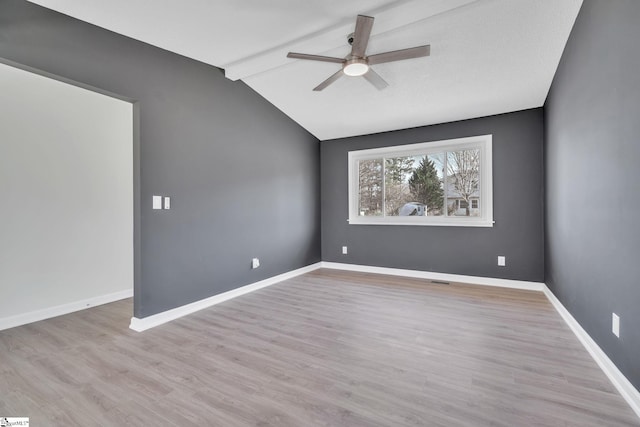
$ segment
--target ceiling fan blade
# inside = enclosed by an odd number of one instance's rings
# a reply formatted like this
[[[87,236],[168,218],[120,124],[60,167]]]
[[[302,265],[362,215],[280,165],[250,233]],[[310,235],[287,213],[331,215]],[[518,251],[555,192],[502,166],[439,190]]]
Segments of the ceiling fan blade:
[[[365,53],[368,43],[374,21],[374,18],[372,17],[362,15],[358,15],[353,39],[351,55],[358,57],[364,57]]]
[[[362,76],[379,90],[381,90],[385,89],[388,85],[388,83],[378,74],[370,68],[369,68],[368,72]]]
[[[302,53],[289,52],[286,57],[290,58],[308,60],[328,62],[337,63],[343,63],[345,60],[341,58],[332,57],[317,55],[304,54]]]
[[[316,87],[312,90],[315,91],[321,91],[344,75],[342,69],[337,72],[321,83]]]
[[[425,45],[416,47],[393,51],[372,55],[368,57],[368,63],[371,65],[415,58],[429,56],[430,54],[430,45]]]

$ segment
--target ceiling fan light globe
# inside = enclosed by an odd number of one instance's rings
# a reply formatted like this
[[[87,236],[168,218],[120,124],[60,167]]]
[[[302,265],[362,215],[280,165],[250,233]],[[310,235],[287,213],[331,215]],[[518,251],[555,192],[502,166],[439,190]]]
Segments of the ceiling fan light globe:
[[[364,62],[352,62],[346,64],[343,69],[344,74],[348,76],[361,76],[365,74],[369,71],[369,65]]]

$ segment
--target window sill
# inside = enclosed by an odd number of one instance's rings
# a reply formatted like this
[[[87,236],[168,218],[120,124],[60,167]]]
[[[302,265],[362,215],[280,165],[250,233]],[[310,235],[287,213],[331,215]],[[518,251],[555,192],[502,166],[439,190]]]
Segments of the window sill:
[[[349,225],[380,225],[423,226],[436,226],[459,227],[493,227],[495,221],[491,220],[475,219],[465,219],[461,218],[455,219],[430,220],[427,222],[420,218],[403,218],[401,221],[396,218],[391,219],[377,218],[370,218],[365,219],[361,218],[356,218],[354,219],[348,219]]]

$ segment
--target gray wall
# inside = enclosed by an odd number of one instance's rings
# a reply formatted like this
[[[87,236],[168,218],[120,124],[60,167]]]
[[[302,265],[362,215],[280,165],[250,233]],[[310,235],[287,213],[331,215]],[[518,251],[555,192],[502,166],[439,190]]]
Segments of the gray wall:
[[[638,216],[640,209],[640,77],[640,3],[636,0],[597,1],[585,0],[567,45],[545,106],[546,124],[546,264],[545,280],[553,292],[634,385],[640,389],[640,231]],[[621,338],[616,338],[611,332],[612,311],[621,316]]]
[[[480,276],[533,281],[543,281],[543,133],[543,112],[541,108],[513,113],[445,124],[321,142],[322,259],[327,261]],[[419,226],[373,226],[348,224],[348,196],[347,151],[480,135],[493,133],[494,228]],[[506,267],[497,267],[497,255],[506,255]],[[349,253],[342,256],[340,248],[348,245]]]
[[[319,143],[316,139],[241,82],[230,82],[218,69],[116,34],[21,0],[1,0],[0,5],[0,57],[135,100],[139,111],[139,140],[140,210],[135,223],[140,239],[136,244],[135,316],[144,317],[319,261],[320,257],[319,184]],[[152,194],[172,196],[171,211],[152,211]],[[256,270],[250,270],[251,257],[260,257],[262,266]]]

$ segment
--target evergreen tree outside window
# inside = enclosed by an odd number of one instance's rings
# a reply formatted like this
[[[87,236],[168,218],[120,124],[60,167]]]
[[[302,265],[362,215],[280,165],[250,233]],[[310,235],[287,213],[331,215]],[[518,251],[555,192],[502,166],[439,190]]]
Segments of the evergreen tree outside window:
[[[444,196],[443,179],[438,174],[435,161],[432,156],[423,156],[418,167],[413,170],[409,182],[410,191],[413,198],[420,203],[424,203],[427,207],[427,215],[440,216],[444,213]]]

